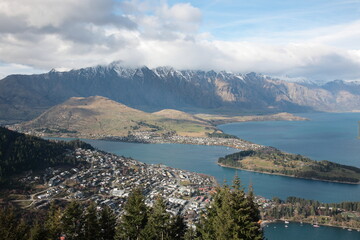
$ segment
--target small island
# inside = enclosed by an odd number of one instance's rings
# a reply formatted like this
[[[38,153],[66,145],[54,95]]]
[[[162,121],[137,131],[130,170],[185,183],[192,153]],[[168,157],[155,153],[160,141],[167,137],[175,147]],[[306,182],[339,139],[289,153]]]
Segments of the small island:
[[[258,172],[279,175],[283,175],[293,177],[326,181],[356,184],[360,184],[360,169],[356,167],[343,165],[337,163],[326,161],[315,161],[301,155],[286,153],[272,147],[266,147],[255,150],[247,150],[228,155],[224,157],[219,158],[218,163],[220,166]]]

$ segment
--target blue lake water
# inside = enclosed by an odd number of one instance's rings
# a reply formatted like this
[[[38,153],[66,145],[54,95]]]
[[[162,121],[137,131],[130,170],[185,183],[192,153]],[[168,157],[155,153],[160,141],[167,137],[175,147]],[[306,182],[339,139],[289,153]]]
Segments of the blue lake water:
[[[289,196],[294,196],[318,200],[324,202],[360,201],[360,185],[355,185],[325,182],[256,173],[225,168],[216,165],[216,161],[220,157],[238,150],[217,146],[203,146],[172,144],[140,144],[93,140],[84,140],[102,150],[133,158],[146,163],[161,163],[169,166],[206,174],[214,176],[221,183],[225,180],[230,182],[237,172],[245,186],[252,184],[256,194],[269,198],[277,196],[283,199]],[[360,120],[360,113],[348,114],[336,114],[323,113],[319,114],[301,114],[312,121],[296,122],[281,121],[277,122],[259,122],[237,123],[223,125],[219,127],[226,132],[257,143],[273,146],[292,153],[300,153],[317,160],[325,159],[336,162],[360,167],[360,140],[357,139],[358,131],[357,121]],[[283,223],[274,223],[265,229],[265,236],[271,240],[291,239],[296,240],[328,239],[341,240],[360,239],[360,233],[354,231],[350,232],[339,228],[326,227],[314,228],[310,225],[302,225],[295,223],[290,223],[288,228],[285,228]]]
[[[358,121],[360,121],[360,113],[314,113],[310,114],[302,114],[300,115],[307,118],[311,121],[274,121],[256,122],[234,123],[218,126],[224,131],[235,135],[247,140],[257,143],[275,147],[288,152],[303,154],[315,160],[327,160],[344,164],[360,167],[360,139],[358,139],[359,134]]]
[[[360,185],[343,184],[301,179],[244,171],[221,167],[216,164],[218,158],[225,155],[239,150],[218,146],[204,146],[176,144],[143,144],[116,142],[93,140],[84,140],[94,146],[105,151],[133,158],[146,163],[161,163],[173,167],[215,176],[219,183],[223,183],[224,181],[231,182],[237,172],[244,186],[253,185],[256,194],[269,198],[276,196],[285,199],[289,196],[295,196],[310,199],[315,199],[324,202],[360,201]]]
[[[270,240],[318,240],[322,239],[331,240],[353,240],[360,239],[360,232],[355,231],[351,231],[345,230],[341,228],[320,226],[319,228],[315,228],[309,224],[303,224],[292,222],[288,223],[286,229],[284,222],[277,222],[270,224],[264,228],[265,237]]]
[[[326,202],[360,201],[360,185],[343,184],[292,178],[288,177],[264,174],[231,169],[218,166],[216,162],[219,157],[232,153],[238,150],[219,146],[204,146],[173,144],[140,144],[93,140],[85,140],[99,149],[120,155],[131,157],[146,163],[162,163],[174,167],[207,174],[215,176],[219,183],[226,181],[230,182],[237,172],[245,186],[252,184],[256,194],[269,198],[276,196],[284,199],[289,196],[294,196]],[[289,152],[304,154],[317,160],[324,159],[359,167],[360,153],[360,141],[357,137],[358,131],[358,126],[357,122],[360,117],[360,113],[344,113],[340,114],[328,113],[318,113],[301,115],[310,119],[310,121],[299,121],[295,122],[281,121],[235,123],[219,126],[223,131],[257,143],[274,146]]]

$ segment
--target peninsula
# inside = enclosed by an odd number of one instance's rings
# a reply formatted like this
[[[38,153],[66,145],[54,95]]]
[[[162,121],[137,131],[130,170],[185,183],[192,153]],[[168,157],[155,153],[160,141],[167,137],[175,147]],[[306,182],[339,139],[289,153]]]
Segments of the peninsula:
[[[293,177],[326,181],[356,184],[360,184],[360,169],[356,167],[343,165],[328,161],[315,161],[301,155],[286,153],[272,147],[266,147],[255,150],[247,150],[228,155],[219,159],[217,163],[221,166],[240,169],[250,171],[279,175],[283,175]]]

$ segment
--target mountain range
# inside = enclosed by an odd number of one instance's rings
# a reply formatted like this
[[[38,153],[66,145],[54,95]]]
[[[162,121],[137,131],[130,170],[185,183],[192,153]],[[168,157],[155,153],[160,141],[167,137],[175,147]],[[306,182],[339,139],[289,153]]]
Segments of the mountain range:
[[[185,70],[176,70],[170,67],[161,67],[150,69],[146,67],[136,68],[123,68],[120,63],[115,62],[108,65],[85,68],[63,72],[53,70],[47,73],[30,75],[9,75],[0,81],[0,117],[2,121],[12,122],[30,120],[38,116],[51,107],[64,102],[72,97],[102,96],[134,108],[147,111],[156,111],[169,108],[194,112],[230,112],[235,114],[280,112],[333,111],[360,111],[360,85],[337,80],[322,85],[308,84],[289,82],[254,73],[242,74],[225,72]]]

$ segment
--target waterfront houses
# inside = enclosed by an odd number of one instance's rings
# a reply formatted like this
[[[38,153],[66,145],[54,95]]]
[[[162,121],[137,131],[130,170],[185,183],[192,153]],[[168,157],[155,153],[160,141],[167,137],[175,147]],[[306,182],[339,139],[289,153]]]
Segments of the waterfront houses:
[[[42,184],[43,190],[32,194],[30,199],[24,200],[30,202],[28,206],[31,207],[41,208],[46,206],[53,200],[72,201],[70,200],[86,201],[91,200],[98,204],[99,207],[106,205],[113,209],[120,216],[123,212],[123,207],[130,192],[137,187],[141,187],[146,197],[146,204],[152,206],[155,200],[158,196],[162,196],[167,204],[168,212],[174,215],[180,214],[184,216],[189,224],[192,224],[199,216],[209,202],[216,186],[215,178],[205,175],[169,167],[159,164],[146,164],[130,158],[121,157],[116,155],[94,150],[77,149],[73,154],[82,163],[76,168],[66,169],[61,169],[49,168],[40,175],[34,174],[25,177],[20,180],[29,184]]]

